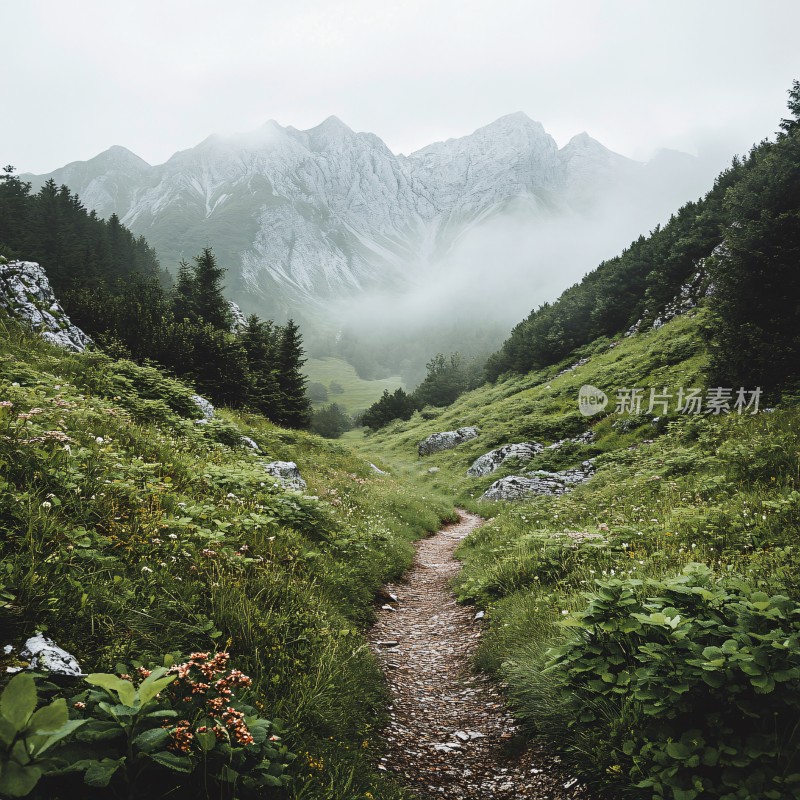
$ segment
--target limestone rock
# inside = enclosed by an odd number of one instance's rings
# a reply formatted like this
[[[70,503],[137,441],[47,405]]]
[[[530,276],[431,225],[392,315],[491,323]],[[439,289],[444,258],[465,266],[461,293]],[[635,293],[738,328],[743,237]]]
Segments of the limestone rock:
[[[509,476],[495,481],[482,496],[481,500],[491,501],[506,500],[519,500],[531,495],[546,495],[557,496],[571,490],[575,485],[587,481],[595,471],[591,460],[586,460],[579,467],[557,472],[549,472],[541,470],[530,472],[524,475]]]
[[[247,325],[247,320],[239,305],[232,301],[228,301],[228,303],[232,319],[231,330],[232,333],[240,333]]]
[[[467,441],[477,437],[481,431],[476,427],[469,426],[467,427],[462,427],[457,430],[435,433],[418,443],[418,452],[421,457],[433,453],[453,448]]]
[[[33,330],[52,343],[73,351],[81,352],[93,342],[83,331],[72,323],[54,296],[45,272],[37,262],[13,261],[5,263],[0,259],[0,307],[4,308],[9,314],[25,323]]]
[[[510,459],[517,459],[522,462],[530,461],[536,455],[542,451],[543,446],[535,441],[522,443],[508,444],[488,452],[477,459],[467,471],[468,475],[475,477],[482,477],[495,471],[506,461]]]
[[[264,468],[267,473],[278,480],[285,488],[300,490],[305,490],[307,485],[300,473],[296,463],[291,461],[275,461],[264,464]]]
[[[83,675],[79,663],[75,657],[60,647],[52,640],[38,633],[26,641],[23,649],[20,653],[20,657],[30,661],[29,669],[38,670],[60,675],[79,677]]]
[[[203,416],[203,420],[210,420],[214,418],[215,413],[215,409],[212,403],[198,394],[194,394],[191,398]]]

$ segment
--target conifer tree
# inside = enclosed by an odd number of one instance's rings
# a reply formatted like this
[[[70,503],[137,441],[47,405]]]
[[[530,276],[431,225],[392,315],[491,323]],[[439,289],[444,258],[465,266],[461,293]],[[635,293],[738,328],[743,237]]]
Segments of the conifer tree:
[[[232,323],[232,318],[229,303],[224,299],[222,279],[226,271],[224,267],[219,266],[211,248],[206,247],[199,256],[194,257],[195,265],[193,282],[194,294],[194,309],[198,317],[214,327],[229,330]]]
[[[280,423],[293,428],[306,428],[310,420],[311,405],[306,393],[307,380],[300,369],[305,362],[301,336],[298,327],[291,319],[281,330],[277,356],[277,373],[280,403],[277,416]]]

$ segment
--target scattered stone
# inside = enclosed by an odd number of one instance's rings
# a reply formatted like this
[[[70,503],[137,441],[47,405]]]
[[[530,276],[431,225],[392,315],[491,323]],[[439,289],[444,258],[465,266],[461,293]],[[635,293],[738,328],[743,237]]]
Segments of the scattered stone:
[[[559,377],[575,370],[584,365],[588,363],[590,359],[587,357],[580,359],[557,374],[556,377]]]
[[[381,610],[390,611],[390,612],[394,612],[397,610],[394,606],[387,604],[381,606]]]
[[[427,471],[427,473],[433,475],[433,474],[437,474],[440,470],[440,468],[438,467],[430,467]]]
[[[451,449],[478,436],[480,432],[477,427],[468,426],[459,428],[456,430],[436,433],[419,442],[418,447],[418,454],[422,456],[441,451]]]
[[[400,642],[396,640],[382,640],[374,643],[378,646],[381,647],[391,648],[399,646]]]
[[[275,461],[264,464],[264,468],[265,472],[278,480],[284,486],[282,487],[300,491],[305,490],[307,486],[306,482],[302,477],[296,463],[291,461]]]
[[[260,452],[260,449],[257,443],[251,438],[243,435],[239,438],[243,445],[257,452]]]
[[[402,585],[403,613],[379,615],[368,636],[371,646],[383,668],[391,694],[389,721],[383,732],[385,746],[380,764],[419,799],[467,800],[485,798],[497,800],[587,800],[586,789],[578,784],[564,790],[564,783],[571,777],[561,773],[557,757],[533,744],[511,751],[506,742],[520,738],[515,722],[502,699],[503,688],[484,675],[471,673],[471,665],[482,634],[479,626],[474,626],[475,609],[458,604],[452,593],[452,581],[461,567],[452,554],[461,541],[483,521],[463,511],[460,522],[443,527],[437,535],[419,541],[415,561]],[[402,648],[381,646],[399,641],[403,642]],[[395,594],[397,584],[386,588],[388,594]],[[548,764],[547,771],[538,770],[536,764]]]
[[[19,261],[15,260],[7,262],[3,259],[0,263],[0,306],[13,317],[28,325],[31,329],[53,344],[77,352],[81,352],[93,342],[81,329],[74,325],[55,298],[44,269],[37,262]]]
[[[485,617],[485,613],[482,609],[474,615],[473,620],[477,621],[482,619]]]
[[[525,442],[523,443],[508,444],[493,450],[479,457],[467,470],[467,474],[474,477],[482,477],[495,471],[506,461],[510,459],[516,459],[522,462],[527,462],[543,450],[543,446],[535,442]]]

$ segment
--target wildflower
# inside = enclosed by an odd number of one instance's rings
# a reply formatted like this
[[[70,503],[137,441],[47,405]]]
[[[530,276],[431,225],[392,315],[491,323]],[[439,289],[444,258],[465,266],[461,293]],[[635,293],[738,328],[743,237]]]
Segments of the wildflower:
[[[172,533],[167,537],[170,538],[172,540],[177,540],[178,538],[177,534]]]
[[[13,402],[6,400],[2,400],[4,401],[0,401],[0,408],[9,408],[13,407]]]
[[[103,437],[99,436],[95,437],[96,444],[103,444],[104,440]]]
[[[41,507],[46,510],[48,510],[52,508],[52,504],[51,502],[46,500],[47,501],[42,502]]]
[[[77,702],[73,704],[73,707],[78,710],[85,710],[86,706],[87,705],[83,702]]]
[[[562,610],[561,613],[564,616],[568,615],[568,610]]]
[[[140,570],[144,573],[152,573],[153,570],[149,567],[147,566],[143,566]]]

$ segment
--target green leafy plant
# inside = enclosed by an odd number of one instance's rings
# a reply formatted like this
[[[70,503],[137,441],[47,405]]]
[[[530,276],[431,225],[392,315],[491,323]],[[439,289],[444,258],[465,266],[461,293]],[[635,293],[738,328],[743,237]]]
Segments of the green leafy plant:
[[[87,786],[110,789],[115,794],[131,798],[163,796],[179,783],[184,793],[193,784],[217,786],[215,797],[241,797],[243,792],[287,785],[289,779],[285,770],[293,757],[281,742],[275,724],[258,716],[256,709],[242,702],[238,691],[248,688],[252,680],[238,670],[228,668],[228,653],[194,653],[186,663],[149,669],[140,666],[138,686],[130,676],[101,673],[90,674],[85,681],[92,687],[73,698],[73,707],[85,716],[85,725],[75,737],[87,756],[73,761],[63,772],[83,771]]]
[[[61,697],[37,709],[38,693],[32,674],[21,673],[14,676],[0,696],[0,795],[22,798],[32,792],[42,776],[58,768],[58,760],[51,758],[53,746],[85,724],[85,720],[69,720],[66,701]]]
[[[553,650],[546,670],[558,684],[574,714],[570,728],[596,729],[601,715],[613,707],[635,713],[637,723],[619,734],[610,749],[617,749],[621,764],[638,788],[653,792],[653,796],[687,800],[703,797],[729,799],[794,797],[800,789],[800,754],[797,719],[800,712],[800,604],[786,597],[756,590],[739,580],[719,579],[706,567],[693,563],[677,577],[648,587],[658,593],[640,600],[641,580],[599,580],[586,608],[561,622],[577,632],[566,644]]]

